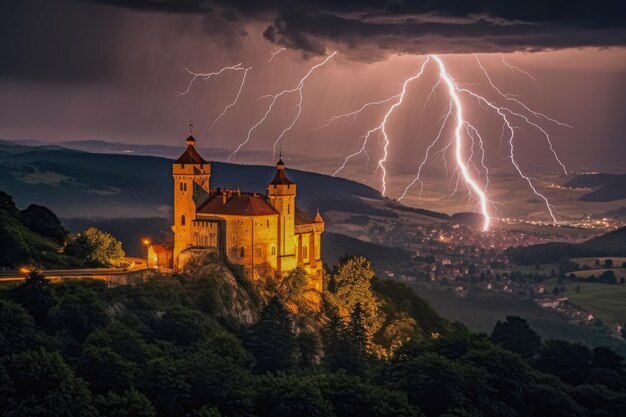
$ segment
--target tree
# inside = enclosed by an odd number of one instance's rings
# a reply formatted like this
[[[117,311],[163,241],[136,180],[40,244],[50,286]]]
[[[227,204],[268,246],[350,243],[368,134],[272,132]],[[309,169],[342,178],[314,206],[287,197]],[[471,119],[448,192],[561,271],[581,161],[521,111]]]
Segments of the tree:
[[[55,303],[55,296],[50,286],[48,281],[41,272],[34,270],[29,273],[23,283],[11,291],[10,296],[14,301],[22,305],[31,315],[37,323],[42,323],[47,317],[48,313]]]
[[[555,375],[565,382],[571,384],[575,385],[583,383],[586,379],[591,368],[591,353],[588,348],[578,343],[571,343],[561,340],[548,340],[541,348],[537,359],[533,363],[538,370]]]
[[[0,356],[11,354],[34,348],[41,344],[44,339],[43,335],[39,333],[35,326],[34,320],[22,306],[9,300],[0,299]]]
[[[50,310],[50,317],[57,329],[62,329],[69,330],[70,334],[80,341],[84,340],[87,335],[93,331],[109,323],[109,318],[107,314],[107,306],[100,295],[106,288],[106,284],[100,281],[90,280],[79,280],[75,281],[67,281],[55,287],[60,301]]]
[[[91,226],[81,233],[71,242],[66,246],[65,253],[71,256],[85,260],[87,265],[96,267],[103,266],[118,266],[125,255],[121,242],[108,233],[99,230]]]
[[[506,349],[520,354],[525,358],[533,357],[538,351],[541,345],[541,340],[539,336],[535,331],[531,329],[526,320],[517,316],[507,316],[505,321],[498,321],[493,330],[491,336],[492,341]]]
[[[261,318],[252,328],[249,346],[251,352],[256,359],[255,369],[260,373],[271,372],[287,369],[291,366],[294,341],[292,330],[293,325],[292,318],[282,302],[276,296],[271,298],[261,313]]]
[[[19,212],[18,216],[21,223],[33,231],[42,235],[50,238],[60,245],[63,245],[69,233],[62,225],[56,214],[46,207],[34,204],[31,204],[25,209]]]
[[[605,368],[610,369],[619,373],[624,373],[624,358],[620,355],[615,352],[611,349],[607,347],[597,347],[592,350],[591,365],[595,368]]]
[[[605,259],[604,261],[604,265],[607,269],[612,267],[613,265],[613,260],[611,259]]]
[[[96,397],[94,402],[101,416],[114,417],[153,417],[157,415],[154,407],[150,401],[140,392],[132,388],[120,394],[110,392],[105,395],[101,395]]]
[[[598,281],[610,284],[617,284],[617,278],[614,271],[612,270],[606,270],[608,271],[604,271],[598,278]]]
[[[108,348],[104,348],[87,345],[83,351],[82,355],[79,360],[77,369],[82,377],[89,382],[92,392],[100,394],[104,394],[111,391],[119,393],[129,389],[138,371],[137,366],[133,363],[126,360],[119,355]]]
[[[365,327],[362,308],[360,302],[357,302],[354,307],[350,315],[350,322],[348,326],[348,332],[351,340],[356,350],[363,354],[367,351],[369,343],[368,336]]]
[[[342,263],[335,267],[334,274],[333,273],[335,290],[332,294],[332,300],[338,308],[340,316],[348,316],[352,311],[356,303],[360,303],[363,314],[363,320],[369,339],[383,326],[384,318],[380,310],[380,303],[372,290],[372,281],[375,275],[371,264],[366,258],[360,257],[346,258]]]
[[[2,389],[4,391],[2,413],[6,416],[66,416],[93,417],[97,416],[97,411],[92,405],[92,397],[85,382],[76,376],[69,366],[65,363],[58,353],[50,353],[43,350],[37,351],[27,351],[13,355],[4,357],[0,364],[0,374],[4,374],[5,378]]]

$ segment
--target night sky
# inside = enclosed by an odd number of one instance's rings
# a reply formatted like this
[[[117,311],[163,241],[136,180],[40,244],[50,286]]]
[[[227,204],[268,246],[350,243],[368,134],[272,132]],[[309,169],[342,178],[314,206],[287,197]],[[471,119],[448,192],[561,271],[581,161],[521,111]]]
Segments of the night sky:
[[[265,110],[261,96],[294,87],[307,70],[335,50],[339,54],[306,81],[301,118],[282,140],[282,150],[298,166],[297,155],[318,158],[325,173],[330,173],[343,156],[358,149],[360,136],[378,123],[388,106],[373,107],[358,118],[339,121],[324,129],[314,130],[333,115],[355,110],[367,102],[395,95],[405,79],[416,72],[428,53],[440,53],[453,77],[492,99],[497,99],[477,64],[475,52],[498,86],[531,107],[573,127],[543,124],[554,136],[554,145],[570,169],[624,168],[623,156],[626,152],[626,50],[626,16],[618,1],[408,1],[318,1],[102,0],[4,0],[0,6],[0,138],[11,140],[30,139],[50,141],[95,139],[138,144],[182,144],[190,117],[195,123],[194,133],[201,145],[233,150]],[[412,172],[434,134],[448,102],[445,90],[438,90],[425,109],[424,103],[438,75],[433,67],[419,82],[411,85],[405,105],[395,114],[389,129],[395,141],[390,149],[389,163],[391,175]],[[255,131],[245,151],[267,151],[291,118],[297,97],[293,95],[280,102],[265,125]],[[529,170],[555,166],[541,135],[524,126],[517,149],[520,160]],[[235,97],[243,72],[227,72],[206,82],[198,80],[189,94],[179,97],[175,93],[185,89],[191,78],[184,68],[207,73],[236,63],[251,68],[239,101],[211,130],[211,123]],[[501,124],[477,105],[468,111],[489,142],[487,154],[494,164],[504,161],[500,140]],[[380,151],[380,142],[375,142],[368,153],[375,158]],[[506,66],[506,62],[534,75],[536,80]],[[258,163],[271,164],[266,152],[259,154]],[[272,52],[287,48],[268,62]],[[364,157],[353,162],[367,166]],[[362,174],[373,172],[373,163]]]

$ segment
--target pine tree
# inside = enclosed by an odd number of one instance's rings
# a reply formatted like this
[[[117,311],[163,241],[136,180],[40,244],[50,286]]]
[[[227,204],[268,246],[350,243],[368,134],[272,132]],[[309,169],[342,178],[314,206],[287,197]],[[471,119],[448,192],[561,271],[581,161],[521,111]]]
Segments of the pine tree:
[[[290,314],[278,297],[274,296],[269,301],[261,313],[261,317],[258,323],[253,326],[249,345],[250,349],[257,361],[256,366],[256,371],[260,373],[273,372],[289,368],[292,363],[292,356],[294,344],[294,336],[292,332],[293,323]]]
[[[360,302],[357,301],[350,315],[351,320],[348,329],[348,333],[353,344],[357,352],[364,353],[367,351],[368,345],[368,338],[364,322],[363,314],[363,310]]]

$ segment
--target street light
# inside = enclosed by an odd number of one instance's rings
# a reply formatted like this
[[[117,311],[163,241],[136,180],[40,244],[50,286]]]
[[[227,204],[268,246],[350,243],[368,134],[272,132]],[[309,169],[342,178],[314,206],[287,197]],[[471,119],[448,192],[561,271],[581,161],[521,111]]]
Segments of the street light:
[[[144,238],[142,241],[143,244],[146,248],[146,268],[149,268],[149,247],[151,243],[151,242],[148,238]]]

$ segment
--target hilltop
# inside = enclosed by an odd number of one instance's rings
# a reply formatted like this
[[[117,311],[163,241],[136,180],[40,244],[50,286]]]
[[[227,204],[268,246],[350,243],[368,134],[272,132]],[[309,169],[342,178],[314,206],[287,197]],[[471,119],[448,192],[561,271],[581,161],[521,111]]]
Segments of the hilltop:
[[[557,262],[562,258],[610,256],[626,256],[626,226],[603,235],[599,236],[578,244],[574,244],[558,242],[554,242],[523,247],[510,248],[507,252],[513,261],[522,264]]]
[[[581,187],[594,188],[594,190],[581,196],[579,200],[593,202],[608,202],[622,199],[626,199],[626,174],[607,174],[599,173],[597,174],[584,174],[576,176],[565,184],[566,187],[579,188]]]

